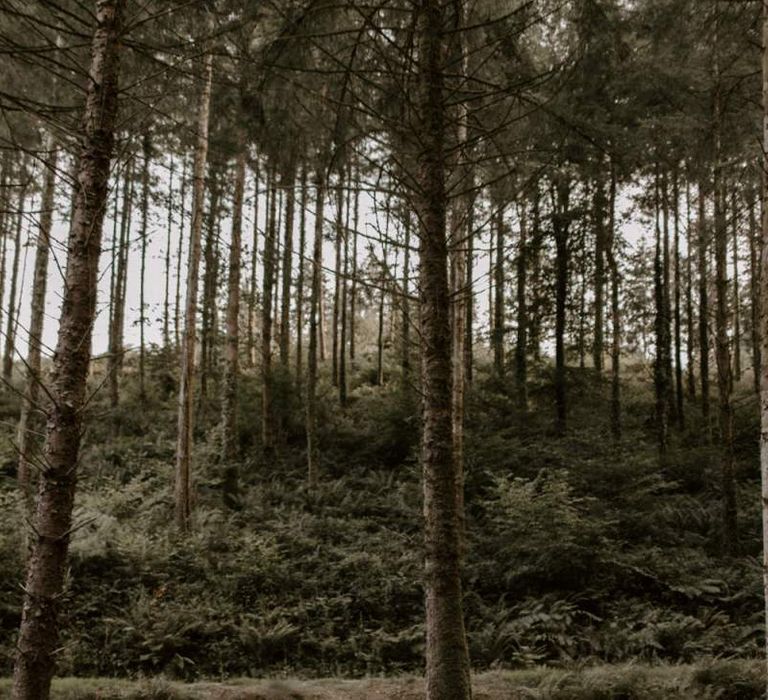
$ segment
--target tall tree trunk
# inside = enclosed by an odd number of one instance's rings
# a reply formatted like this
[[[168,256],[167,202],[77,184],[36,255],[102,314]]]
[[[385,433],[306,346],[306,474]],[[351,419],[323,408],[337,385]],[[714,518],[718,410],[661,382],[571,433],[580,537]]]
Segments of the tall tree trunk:
[[[167,202],[167,213],[168,213],[165,252],[165,272],[164,276],[165,280],[163,310],[163,324],[162,328],[164,349],[167,353],[170,347],[170,291],[171,259],[171,247],[173,220],[173,212],[172,207],[173,203],[174,163],[173,155],[171,155],[169,170],[169,178]]]
[[[286,194],[284,240],[283,250],[281,308],[280,317],[279,355],[281,365],[287,369],[289,362],[290,340],[290,316],[293,261],[293,243],[295,208],[296,165],[292,162],[288,167],[285,188]]]
[[[604,311],[605,301],[604,297],[605,279],[605,251],[606,247],[605,218],[605,199],[604,182],[601,175],[596,179],[593,204],[595,237],[594,300],[595,305],[594,322],[593,357],[593,364],[597,373],[601,374],[603,370],[604,338]],[[602,168],[602,163],[597,167]]]
[[[200,363],[199,371],[200,377],[200,407],[204,410],[208,394],[208,383],[211,367],[211,349],[215,341],[215,314],[217,278],[216,262],[217,250],[217,226],[221,186],[218,168],[214,165],[211,169],[209,180],[209,207],[207,219],[205,226],[205,243],[203,255],[205,265],[204,269],[202,303],[201,334]]]
[[[555,398],[556,414],[555,427],[557,434],[562,436],[566,432],[567,422],[566,383],[566,356],[565,343],[566,309],[568,294],[569,260],[570,196],[570,183],[563,176],[552,187],[552,223],[556,247],[555,270],[556,274],[555,287],[556,298],[555,309]]]
[[[531,243],[528,257],[531,265],[531,275],[532,307],[530,315],[529,343],[530,347],[529,351],[534,361],[538,363],[541,357],[541,267],[542,229],[540,223],[540,201],[539,186],[538,181],[534,184],[532,208],[532,222]]]
[[[303,343],[304,321],[305,279],[306,227],[306,214],[308,203],[307,169],[304,164],[301,171],[301,192],[298,259],[299,263],[298,272],[295,316],[296,314],[296,380],[299,390],[303,382]]]
[[[494,370],[497,376],[503,376],[505,371],[504,343],[505,329],[505,254],[504,250],[505,240],[505,224],[504,220],[505,210],[504,205],[499,204],[495,214],[496,244],[496,262],[494,270],[494,286],[495,290],[494,307],[494,321],[493,346]]]
[[[450,299],[447,279],[445,126],[444,64],[446,57],[444,32],[448,27],[445,4],[437,0],[421,0],[418,18],[420,98],[418,102],[420,147],[417,176],[419,183],[420,259],[423,420],[421,443],[424,496],[426,598],[426,694],[427,700],[468,700],[471,696],[470,671],[462,608],[460,527],[461,517],[456,496],[458,480],[452,445],[452,390]]]
[[[120,379],[124,356],[123,338],[124,332],[125,302],[125,295],[129,249],[133,194],[133,159],[130,159],[125,168],[123,191],[123,205],[120,229],[120,239],[117,252],[117,268],[113,293],[112,307],[113,311],[112,324],[110,330],[107,372],[109,387],[110,403],[113,408],[119,404],[119,395]]]
[[[350,210],[351,198],[348,190],[345,199],[345,219],[343,229],[343,270],[341,282],[342,287],[340,307],[339,370],[339,396],[341,407],[347,406],[347,367],[346,363],[347,353],[347,328],[348,316],[347,312],[348,296],[349,254],[349,246]],[[351,183],[351,165],[347,180]]]
[[[248,301],[247,342],[246,362],[249,367],[253,367],[255,363],[256,348],[254,326],[256,317],[258,296],[257,289],[257,274],[258,240],[259,231],[258,224],[259,213],[260,183],[259,162],[257,157],[255,164],[254,177],[254,193],[253,222],[250,275],[250,281]]]
[[[139,397],[143,402],[146,398],[145,373],[145,336],[146,314],[145,291],[146,259],[149,204],[151,141],[147,131],[143,139],[142,201],[141,208],[141,250],[140,273],[140,292],[139,309],[140,317],[139,321],[140,329],[139,368]]]
[[[38,405],[42,366],[41,359],[42,341],[45,313],[45,303],[50,245],[50,240],[55,202],[55,191],[58,151],[51,136],[46,139],[46,170],[41,205],[42,210],[38,230],[32,289],[28,347],[26,363],[26,383],[18,427],[18,480],[25,502],[27,515],[32,515],[32,494],[30,468],[35,442],[33,436],[39,431],[40,418],[44,413]]]
[[[657,164],[654,184],[655,196],[655,244],[654,267],[655,345],[656,356],[654,362],[655,414],[659,455],[662,461],[666,458],[668,443],[669,414],[668,389],[667,357],[669,325],[667,324],[664,273],[664,247],[663,236],[659,219],[661,206],[660,199],[663,195],[660,191],[659,175]]]
[[[706,219],[706,190],[703,176],[698,185],[698,242],[697,251],[699,311],[699,332],[701,399],[702,416],[709,432],[708,427],[710,412],[709,341],[709,296],[708,285],[709,281],[708,260],[708,248],[709,238]]]
[[[616,227],[616,206],[617,180],[613,162],[610,163],[610,178],[608,228],[606,239],[606,249],[611,285],[611,316],[612,336],[611,359],[611,430],[615,439],[620,439],[622,430],[621,419],[621,392],[620,375],[621,339],[620,278],[618,264],[618,245]]]
[[[193,175],[193,192],[184,322],[184,330],[182,336],[178,408],[178,426],[174,492],[176,525],[181,532],[187,532],[190,527],[192,500],[191,495],[191,459],[193,446],[195,363],[198,283],[201,254],[201,241],[204,211],[205,179],[208,151],[208,136],[213,70],[213,54],[206,50],[202,60],[201,90],[199,97]]]
[[[175,301],[174,308],[174,329],[175,345],[178,353],[181,346],[180,324],[181,306],[181,286],[183,247],[185,228],[186,198],[187,170],[187,160],[185,155],[182,159],[182,169],[179,199],[179,232],[177,248],[176,271]]]
[[[310,489],[315,489],[319,482],[319,456],[316,420],[318,353],[320,329],[319,318],[321,311],[322,281],[322,261],[325,185],[323,165],[318,163],[315,179],[316,192],[315,213],[315,224],[312,263],[312,275],[307,370],[306,426],[307,440],[307,467],[308,485]]]
[[[757,223],[755,193],[750,184],[748,198],[749,231],[750,265],[750,302],[753,384],[754,390],[759,398],[760,394],[761,354],[760,317],[760,290],[762,271],[760,264],[760,241]]]
[[[343,195],[344,181],[344,168],[342,164],[339,168],[338,181],[336,191],[336,216],[334,286],[334,291],[332,325],[332,381],[334,386],[338,387],[339,381],[339,322],[340,318],[342,262],[343,220],[343,209],[344,199]]]
[[[677,407],[674,380],[672,303],[671,280],[672,256],[670,237],[669,183],[667,171],[663,170],[661,176],[661,202],[663,221],[662,291],[663,307],[663,330],[664,346],[663,350],[664,362],[666,397],[670,422],[674,424],[678,423]]]
[[[737,196],[735,190],[731,194],[732,241],[733,299],[733,347],[733,377],[736,382],[740,382],[742,376],[741,353],[741,306],[738,259],[739,254],[738,247],[738,211]]]
[[[262,306],[261,371],[262,377],[261,430],[262,449],[267,453],[272,451],[274,444],[272,405],[272,364],[273,294],[276,252],[276,240],[277,218],[276,214],[277,200],[275,185],[275,166],[270,164],[269,181],[270,193],[269,217],[265,240],[263,265]]]
[[[764,664],[768,662],[768,361],[760,364],[760,395],[761,417],[760,457],[761,465],[761,503],[763,550],[762,562],[763,582],[764,614],[766,629],[764,636]],[[759,310],[761,353],[762,357],[768,357],[768,178],[762,177],[762,207],[759,291]],[[763,105],[762,157],[760,163],[762,173],[768,172],[768,0],[762,0],[762,97]],[[768,688],[768,666],[765,675],[766,688]]]
[[[354,362],[356,358],[357,292],[358,260],[358,232],[360,209],[359,194],[360,196],[360,188],[359,173],[355,178],[354,214],[353,225],[352,258],[352,263],[350,291],[350,309],[349,332],[349,355],[354,368]]]
[[[736,553],[738,546],[737,519],[734,467],[733,438],[733,410],[731,400],[733,381],[728,333],[729,306],[728,261],[728,230],[725,203],[725,187],[722,169],[721,148],[721,136],[722,100],[716,49],[715,66],[716,81],[714,107],[714,173],[715,267],[717,296],[715,319],[715,353],[717,372],[721,460],[721,493],[723,509],[723,552]]]
[[[403,200],[404,242],[404,256],[402,278],[401,322],[402,328],[401,340],[402,344],[401,351],[401,370],[404,383],[411,382],[411,346],[410,327],[411,323],[409,291],[410,285],[410,260],[411,238],[411,211],[407,202]]]
[[[686,178],[686,259],[685,264],[686,310],[687,379],[687,392],[690,400],[695,402],[696,396],[695,365],[695,325],[693,295],[693,288],[694,284],[692,264],[693,258],[693,244],[692,206],[690,188],[690,180]]]
[[[515,371],[516,387],[519,407],[524,412],[528,410],[527,376],[528,320],[528,312],[526,294],[527,289],[528,245],[527,201],[524,193],[518,202],[518,209],[520,228],[517,262],[517,330],[515,354]]]
[[[10,381],[12,375],[18,314],[17,293],[23,223],[25,216],[24,210],[27,187],[27,174],[23,169],[21,177],[22,184],[19,190],[17,217],[14,244],[14,253],[12,262],[11,275],[6,324],[5,346],[3,360],[3,376],[6,381]]]
[[[474,322],[475,312],[474,289],[474,245],[475,233],[474,229],[475,223],[475,192],[471,196],[472,201],[468,214],[466,252],[466,279],[467,295],[465,329],[466,335],[464,346],[465,351],[464,358],[464,367],[465,379],[467,386],[471,386],[473,381],[474,361]]]
[[[677,166],[673,173],[673,209],[674,243],[674,308],[673,312],[674,326],[674,361],[676,405],[676,414],[678,425],[681,429],[685,426],[684,407],[684,394],[682,356],[682,328],[681,305],[681,289],[682,283],[680,259],[680,243],[679,184]]]
[[[224,500],[227,505],[235,504],[238,494],[238,475],[235,463],[238,456],[237,426],[238,418],[239,335],[242,228],[246,165],[248,146],[245,133],[241,130],[239,134],[239,149],[235,169],[235,187],[233,204],[232,227],[229,252],[228,285],[228,296],[226,316],[226,335],[225,368],[222,397],[222,454],[225,464],[223,483]]]
[[[104,213],[106,209],[110,163],[114,142],[114,128],[118,104],[119,40],[123,7],[123,0],[100,0],[96,6],[96,27],[93,41],[80,154],[78,164],[73,223],[69,234],[67,263],[58,337],[50,392],[52,396],[44,454],[45,469],[41,470],[35,526],[36,532],[28,565],[12,692],[14,700],[48,700],[58,644],[58,610],[67,569],[67,555],[72,526],[72,516],[87,378],[91,351],[91,336],[96,307],[97,275]]]

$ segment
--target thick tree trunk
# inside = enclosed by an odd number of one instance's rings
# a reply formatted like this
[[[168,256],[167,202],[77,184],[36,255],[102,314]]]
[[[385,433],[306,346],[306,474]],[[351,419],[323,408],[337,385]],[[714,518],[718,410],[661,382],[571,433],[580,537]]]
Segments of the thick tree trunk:
[[[426,696],[428,700],[466,700],[471,697],[470,671],[462,607],[460,524],[462,519],[456,497],[458,481],[452,446],[452,382],[450,300],[447,277],[445,120],[444,69],[446,54],[444,31],[448,27],[445,4],[437,0],[421,0],[418,19],[420,98],[418,103],[420,152],[418,158],[420,241],[420,299],[421,315],[423,416],[421,454],[424,484],[426,598]]]
[[[317,439],[317,381],[319,336],[320,332],[319,316],[321,312],[322,278],[322,258],[325,188],[325,183],[322,164],[319,163],[315,178],[316,191],[315,214],[315,224],[312,263],[312,279],[310,305],[310,314],[307,369],[306,427],[307,441],[307,469],[308,485],[310,489],[315,489],[319,483],[319,453]]]
[[[91,336],[96,307],[98,265],[118,102],[119,44],[123,6],[122,0],[100,0],[96,6],[96,28],[93,40],[81,146],[78,163],[74,213],[68,241],[68,254],[59,330],[50,391],[52,397],[44,453],[45,468],[41,472],[33,544],[28,566],[12,693],[14,700],[48,700],[58,644],[58,610],[67,569],[67,554],[72,525],[72,516],[87,378],[91,351]]]
[[[17,292],[23,223],[25,216],[24,210],[27,187],[27,173],[22,169],[22,184],[19,190],[17,216],[14,244],[14,253],[12,263],[5,336],[5,346],[3,360],[3,376],[6,381],[10,381],[12,374],[15,351],[15,343],[18,315]]]
[[[226,335],[225,368],[222,396],[222,455],[225,465],[224,469],[223,488],[225,504],[231,505],[236,502],[238,494],[238,476],[235,462],[238,456],[237,424],[238,418],[239,335],[242,227],[247,151],[248,147],[245,133],[239,133],[239,149],[235,169],[235,186],[233,206],[232,227],[229,251],[228,294],[226,317]]]
[[[182,336],[178,407],[178,426],[174,492],[176,525],[181,532],[188,532],[190,525],[192,504],[191,475],[191,461],[193,444],[195,364],[198,283],[201,254],[201,241],[204,211],[205,183],[208,149],[208,135],[213,69],[213,55],[206,51],[203,58],[202,82],[198,105],[196,144],[193,171],[193,193],[185,307],[184,330]]]
[[[27,514],[32,515],[32,492],[30,464],[34,462],[35,444],[34,435],[38,433],[43,412],[38,404],[39,398],[42,366],[41,359],[42,341],[45,313],[45,301],[47,285],[47,274],[50,250],[50,240],[55,202],[55,189],[58,152],[52,137],[48,136],[46,145],[47,157],[45,164],[46,170],[41,205],[41,215],[38,230],[32,289],[28,347],[26,363],[26,383],[18,427],[18,449],[19,453],[18,480],[25,502]]]

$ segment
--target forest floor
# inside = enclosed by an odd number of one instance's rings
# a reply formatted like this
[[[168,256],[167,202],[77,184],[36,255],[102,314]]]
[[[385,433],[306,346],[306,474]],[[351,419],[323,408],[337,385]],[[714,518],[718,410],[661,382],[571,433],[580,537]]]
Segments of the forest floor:
[[[638,664],[608,665],[569,670],[542,667],[523,671],[493,671],[476,675],[473,683],[475,700],[606,700],[610,699],[655,700],[691,698],[729,700],[748,700],[764,697],[764,665],[756,661],[710,661],[695,665],[644,665]],[[419,700],[424,697],[424,684],[421,678],[403,677],[354,680],[325,679],[319,680],[262,680],[240,679],[224,683],[202,682],[191,684],[174,683],[161,679],[130,681],[110,679],[56,679],[52,696],[54,700],[397,700]],[[10,698],[10,680],[0,680],[0,699]]]

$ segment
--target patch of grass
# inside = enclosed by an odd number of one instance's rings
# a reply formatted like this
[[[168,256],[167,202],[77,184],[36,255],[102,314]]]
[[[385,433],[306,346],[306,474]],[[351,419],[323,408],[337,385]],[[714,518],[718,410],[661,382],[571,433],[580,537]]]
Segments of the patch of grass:
[[[696,665],[649,665],[631,664],[563,669],[542,667],[518,671],[495,671],[476,675],[473,682],[476,700],[757,700],[764,697],[764,667],[762,661],[706,661]],[[52,700],[421,700],[424,691],[422,679],[408,677],[354,680],[325,679],[317,680],[262,680],[240,679],[224,683],[206,682],[185,685],[158,678],[139,681],[104,679],[57,679],[54,684]],[[0,680],[0,699],[10,698],[10,680]]]

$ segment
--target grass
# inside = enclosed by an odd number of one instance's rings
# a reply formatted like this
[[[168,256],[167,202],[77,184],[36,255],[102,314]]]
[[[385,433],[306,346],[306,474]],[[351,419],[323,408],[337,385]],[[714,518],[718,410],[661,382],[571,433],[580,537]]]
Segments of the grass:
[[[650,665],[632,664],[564,669],[541,668],[519,671],[494,671],[476,675],[473,683],[475,700],[658,700],[698,698],[702,700],[751,700],[765,697],[764,665],[756,661],[713,661],[694,665]],[[356,680],[325,679],[321,680],[232,680],[224,683],[204,682],[188,685],[157,679],[134,681],[107,679],[56,679],[52,696],[56,700],[362,700],[421,700],[424,692],[423,679],[403,677]],[[0,680],[0,699],[10,698],[10,680]]]

